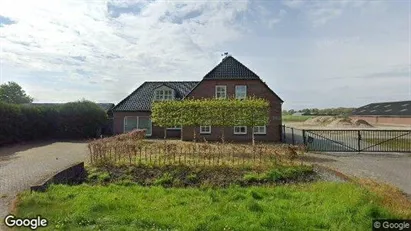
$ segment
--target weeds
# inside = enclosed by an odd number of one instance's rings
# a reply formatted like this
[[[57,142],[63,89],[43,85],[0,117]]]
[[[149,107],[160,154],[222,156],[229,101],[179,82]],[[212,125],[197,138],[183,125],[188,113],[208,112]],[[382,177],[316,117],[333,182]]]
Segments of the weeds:
[[[125,134],[109,138],[101,139],[90,142],[88,146],[90,155],[91,164],[95,166],[99,166],[128,163],[129,164],[147,164],[159,166],[172,164],[176,165],[203,166],[229,165],[232,166],[239,165],[243,166],[250,165],[275,165],[279,163],[291,162],[296,159],[299,155],[305,151],[303,146],[295,146],[276,144],[266,144],[262,143],[256,145],[223,143],[195,143],[179,141],[168,141],[160,142],[143,140],[143,135],[137,131],[134,135],[129,134]]]

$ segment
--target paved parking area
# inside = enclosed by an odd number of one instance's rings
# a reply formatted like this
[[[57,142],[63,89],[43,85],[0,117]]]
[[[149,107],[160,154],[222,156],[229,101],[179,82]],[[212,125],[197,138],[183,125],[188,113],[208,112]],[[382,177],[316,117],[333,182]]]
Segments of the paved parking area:
[[[323,165],[337,170],[345,174],[357,177],[371,178],[375,180],[391,184],[399,188],[410,196],[411,194],[411,153],[360,153],[362,154],[354,153],[329,153],[325,154],[313,153],[309,153],[306,158],[311,162]]]
[[[27,189],[32,185],[49,177],[54,173],[80,161],[85,161],[87,157],[87,144],[83,142],[44,142],[40,143],[33,143],[0,148],[0,231],[3,218],[8,214],[8,209],[12,200],[18,193]]]

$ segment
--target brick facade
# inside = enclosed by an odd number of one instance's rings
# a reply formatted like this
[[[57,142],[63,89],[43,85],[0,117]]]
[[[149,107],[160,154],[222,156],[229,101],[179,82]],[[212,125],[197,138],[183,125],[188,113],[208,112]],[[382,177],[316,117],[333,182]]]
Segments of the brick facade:
[[[227,97],[235,97],[235,85],[247,85],[247,97],[254,96],[267,99],[270,103],[270,115],[269,125],[267,126],[265,135],[255,135],[256,141],[270,141],[279,142],[281,137],[281,131],[280,127],[282,122],[281,118],[282,104],[281,100],[260,80],[204,80],[186,97],[199,99],[204,98],[215,98],[215,85],[225,85],[227,90]],[[226,127],[224,133],[225,141],[251,141],[252,132],[251,127],[247,128],[247,134],[241,135],[234,134],[234,127]],[[221,128],[216,127],[212,127],[211,134],[199,134],[199,127],[196,128],[196,133],[199,140],[203,140],[204,139],[212,141],[221,140]],[[193,127],[184,127],[182,138],[184,140],[193,140]]]
[[[119,134],[123,133],[124,129],[124,117],[127,116],[150,116],[152,112],[114,112],[114,134]],[[164,128],[156,126],[153,123],[152,128],[152,134],[149,138],[164,138]],[[167,132],[167,137],[170,138],[180,138],[181,136],[181,130],[172,130],[168,129]]]
[[[227,93],[227,97],[235,97],[235,85],[247,85],[247,97],[254,96],[261,98],[264,98],[270,101],[270,115],[269,124],[266,128],[266,134],[255,134],[255,141],[268,141],[279,142],[281,137],[281,113],[282,101],[260,80],[204,80],[186,97],[199,99],[202,98],[215,98],[215,85],[226,85]],[[152,112],[140,112],[114,112],[113,118],[114,122],[114,134],[119,134],[124,132],[124,116],[150,116]],[[247,128],[247,134],[234,134],[234,127],[226,127],[224,131],[225,141],[232,141],[247,142],[251,141],[252,133],[251,127]],[[185,127],[181,130],[167,130],[167,138],[180,138],[189,141],[193,140],[194,134],[193,127]],[[218,127],[212,127],[211,134],[200,134],[199,127],[196,127],[197,140],[202,140],[217,141],[221,140],[222,129]],[[164,128],[153,125],[151,138],[164,138]]]

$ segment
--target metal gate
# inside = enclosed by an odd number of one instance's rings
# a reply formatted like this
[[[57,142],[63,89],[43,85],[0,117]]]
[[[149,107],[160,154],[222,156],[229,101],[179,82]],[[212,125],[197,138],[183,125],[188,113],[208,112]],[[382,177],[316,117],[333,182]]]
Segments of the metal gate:
[[[307,149],[312,151],[335,152],[411,152],[411,130],[388,130],[366,129],[346,129],[342,130],[316,129],[302,129],[290,128],[283,126],[283,142],[293,144],[298,144],[302,143],[306,145]]]

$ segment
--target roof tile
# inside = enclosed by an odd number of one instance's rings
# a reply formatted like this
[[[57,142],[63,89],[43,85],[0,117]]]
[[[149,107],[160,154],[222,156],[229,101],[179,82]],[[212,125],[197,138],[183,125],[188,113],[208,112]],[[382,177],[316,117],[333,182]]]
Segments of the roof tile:
[[[387,116],[411,116],[411,101],[399,101],[397,102],[389,102],[373,103],[360,107],[356,109],[352,112],[352,115],[356,115]]]
[[[144,82],[143,84],[127,97],[124,99],[113,108],[113,111],[150,111],[151,109],[152,100],[154,92],[154,89],[164,85],[173,89],[176,91],[176,98],[181,99],[193,89],[199,82],[193,81],[180,81],[176,82],[170,81],[160,81],[158,82]]]
[[[243,79],[247,80],[254,79],[261,79],[256,74],[240,62],[231,56],[227,56],[214,68],[208,73],[204,76],[204,80],[212,79],[212,80],[216,79],[220,80]]]

